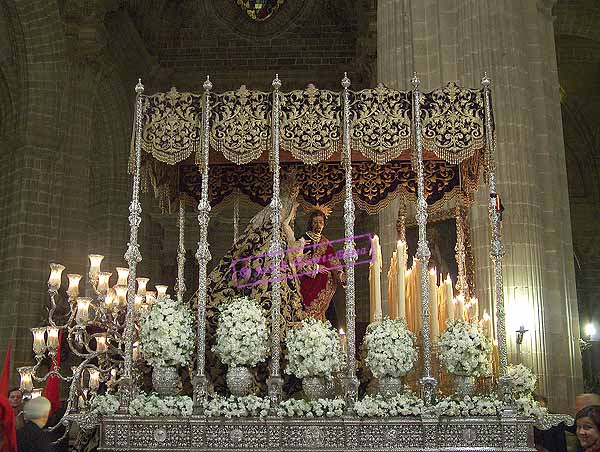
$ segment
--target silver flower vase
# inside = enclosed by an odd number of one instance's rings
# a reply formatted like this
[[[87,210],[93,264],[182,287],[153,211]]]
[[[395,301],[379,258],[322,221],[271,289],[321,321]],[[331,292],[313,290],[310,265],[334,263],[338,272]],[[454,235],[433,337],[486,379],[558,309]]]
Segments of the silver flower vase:
[[[303,378],[302,383],[302,387],[306,398],[312,401],[326,397],[327,387],[323,377],[313,376]]]
[[[460,375],[454,374],[454,382],[456,395],[460,397],[470,396],[474,394],[475,390],[475,377],[471,376],[464,375]]]
[[[154,389],[158,394],[163,396],[176,395],[179,389],[179,377],[176,366],[154,366],[152,374],[152,384]]]
[[[230,366],[226,375],[226,380],[227,386],[233,396],[245,396],[249,394],[252,388],[254,381],[252,374],[248,367],[242,366]]]
[[[393,397],[403,392],[403,377],[385,376],[379,377],[379,394],[386,398]]]

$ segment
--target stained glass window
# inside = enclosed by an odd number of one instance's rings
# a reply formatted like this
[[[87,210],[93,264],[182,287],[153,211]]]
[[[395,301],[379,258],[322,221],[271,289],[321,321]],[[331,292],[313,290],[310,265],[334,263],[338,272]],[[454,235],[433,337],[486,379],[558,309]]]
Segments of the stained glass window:
[[[286,0],[237,0],[238,5],[245,11],[252,20],[260,22],[265,20],[271,17],[284,2]]]

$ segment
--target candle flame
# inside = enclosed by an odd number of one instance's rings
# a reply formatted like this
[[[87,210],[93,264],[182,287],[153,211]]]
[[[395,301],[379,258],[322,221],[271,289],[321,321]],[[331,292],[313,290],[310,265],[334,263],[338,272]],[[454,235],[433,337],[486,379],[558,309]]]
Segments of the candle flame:
[[[342,328],[340,328],[339,331],[339,335],[341,336],[345,335],[344,329]]]

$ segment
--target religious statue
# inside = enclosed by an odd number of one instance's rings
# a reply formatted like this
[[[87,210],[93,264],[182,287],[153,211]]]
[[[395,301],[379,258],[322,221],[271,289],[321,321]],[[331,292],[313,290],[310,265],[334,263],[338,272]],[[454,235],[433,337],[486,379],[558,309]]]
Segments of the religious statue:
[[[299,279],[303,307],[307,315],[319,320],[325,320],[325,315],[339,283],[346,285],[346,275],[332,245],[322,232],[326,224],[328,213],[325,209],[316,209],[310,212],[306,231],[301,237],[304,247],[300,265],[295,265],[300,274]]]

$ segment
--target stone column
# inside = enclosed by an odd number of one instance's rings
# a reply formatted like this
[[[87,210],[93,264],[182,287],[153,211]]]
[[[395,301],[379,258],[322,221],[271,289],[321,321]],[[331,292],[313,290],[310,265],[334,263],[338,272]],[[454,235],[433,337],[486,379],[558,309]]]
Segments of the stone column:
[[[418,71],[424,92],[456,79],[464,86],[478,87],[485,70],[491,78],[497,134],[497,169],[498,191],[506,208],[503,224],[504,243],[506,248],[504,281],[510,361],[515,362],[519,359],[538,373],[540,391],[549,396],[552,410],[568,410],[582,385],[581,360],[578,348],[579,330],[575,286],[568,196],[552,26],[550,12],[554,1],[488,0],[393,1],[385,0],[378,4],[378,78],[391,85],[407,90],[411,72]],[[477,292],[482,303],[490,311],[493,293],[493,272],[489,254],[488,196],[482,186],[472,210],[473,248],[476,264]],[[518,354],[515,342],[515,331],[520,325],[522,318],[529,330]]]

